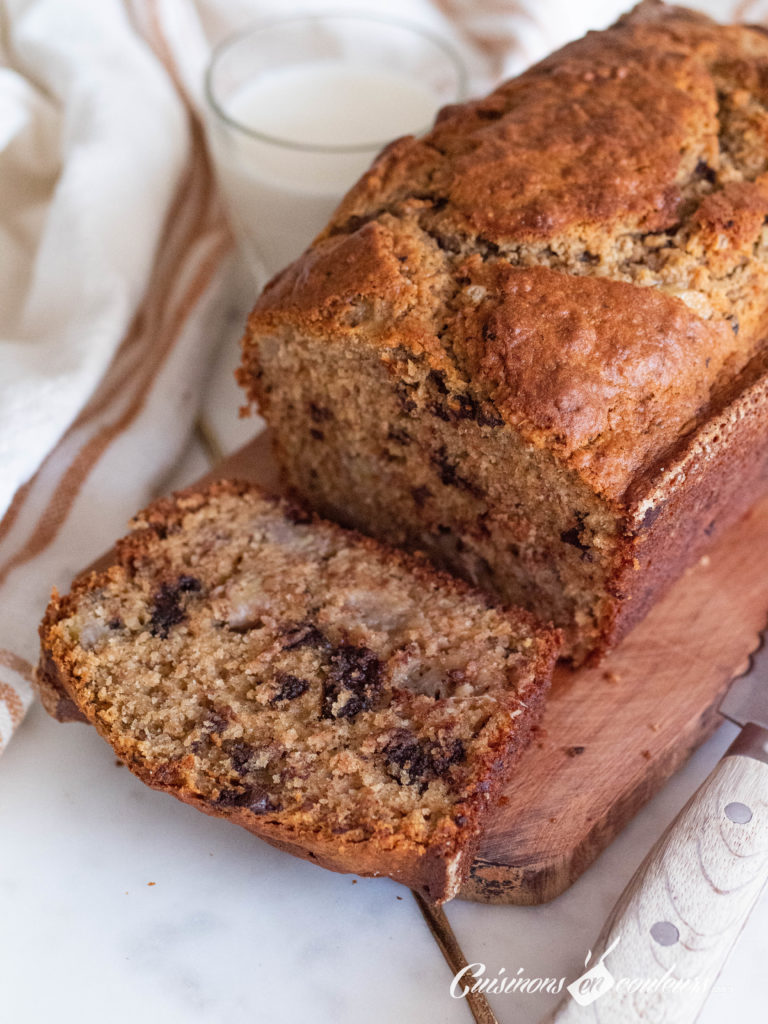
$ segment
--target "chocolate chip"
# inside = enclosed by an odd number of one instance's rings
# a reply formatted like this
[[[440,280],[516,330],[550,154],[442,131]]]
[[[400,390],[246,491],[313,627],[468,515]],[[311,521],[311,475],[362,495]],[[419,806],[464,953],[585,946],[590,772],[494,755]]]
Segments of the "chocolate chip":
[[[202,587],[201,581],[196,577],[189,575],[180,575],[176,584],[176,589],[180,592],[197,592],[201,591]]]
[[[450,422],[450,417],[447,411],[442,404],[434,403],[428,403],[427,409],[430,414],[446,422]]]
[[[500,426],[502,421],[494,412],[485,408],[471,395],[466,392],[457,391],[451,392],[446,384],[444,371],[433,371],[429,373],[427,380],[435,397],[428,407],[431,413],[446,422],[457,422],[463,420],[471,420],[481,425]]]
[[[198,592],[203,588],[200,580],[195,577],[187,575],[180,575],[177,580],[171,583],[164,583],[153,596],[154,607],[151,619],[150,630],[153,636],[164,638],[168,636],[171,627],[183,621],[185,617],[185,611],[181,604],[180,594],[191,592]]]
[[[244,773],[255,752],[253,747],[249,744],[240,740],[225,740],[222,744],[222,748],[229,757],[236,772],[241,775]]]
[[[461,242],[458,236],[433,230],[429,233],[439,248],[443,251],[448,252],[455,255],[461,253]]]
[[[408,446],[411,442],[411,436],[404,430],[392,427],[389,428],[386,439],[403,446]]]
[[[273,801],[266,789],[257,785],[253,785],[241,790],[230,789],[221,791],[216,801],[217,805],[222,807],[243,808],[250,810],[253,814],[263,814],[280,810],[280,805]]]
[[[418,738],[409,729],[398,729],[385,747],[383,753],[390,773],[399,783],[417,786],[420,792],[424,792],[430,781],[439,778],[445,774],[451,766],[464,760],[465,756],[465,748],[461,739],[455,739],[444,746],[432,740]]]
[[[503,425],[503,420],[493,409],[488,406],[479,406],[470,395],[463,396],[462,411],[465,418],[470,418],[477,422],[480,426],[498,427]]]
[[[323,648],[329,646],[329,642],[322,632],[311,622],[302,622],[287,628],[284,633],[283,650],[293,650],[303,647],[319,647]]]
[[[361,712],[372,708],[382,686],[382,665],[377,656],[368,648],[345,645],[335,649],[331,655],[328,674],[324,682],[321,715],[325,718],[353,718]]]
[[[430,456],[430,460],[436,468],[443,484],[463,489],[477,497],[481,497],[481,491],[470,481],[458,473],[456,465],[448,457],[446,448],[442,446]]]
[[[108,623],[108,628],[111,630],[117,630],[123,628],[124,624],[121,618],[115,617],[110,619]]]
[[[388,743],[384,751],[387,763],[390,768],[396,769],[395,775],[399,776],[404,773],[407,777],[405,781],[412,784],[422,781],[424,777],[430,770],[430,761],[425,747],[407,729],[399,730],[399,735]]]
[[[419,386],[415,383],[411,383],[404,381],[398,381],[395,385],[395,394],[404,412],[409,413],[417,410],[417,403],[412,399],[411,395],[414,389]]]
[[[699,159],[694,172],[697,177],[705,180],[713,184],[716,180],[716,171],[706,163],[703,159]]]
[[[445,396],[449,395],[449,390],[445,382],[445,374],[443,371],[431,370],[427,376],[427,380],[436,388],[439,393]]]
[[[294,675],[281,673],[278,677],[279,688],[275,695],[271,698],[271,703],[275,703],[279,701],[289,701],[297,698],[307,691],[310,686],[309,681]]]
[[[573,546],[580,550],[582,559],[588,561],[593,561],[593,556],[589,544],[585,543],[582,538],[586,515],[577,511],[575,515],[577,521],[577,525],[561,532],[560,537],[563,542]]]
[[[223,733],[228,725],[228,715],[216,709],[210,709],[207,714],[202,726],[203,730],[206,734],[217,733]]]
[[[325,438],[324,432],[316,428],[310,428],[309,432],[311,437],[316,440],[323,441]]]
[[[412,497],[415,503],[419,508],[423,507],[427,500],[432,494],[428,487],[422,485],[411,490]]]
[[[312,513],[304,507],[295,502],[286,502],[283,506],[283,511],[286,518],[296,525],[302,525],[311,523],[313,519]]]
[[[442,447],[430,457],[430,461],[435,465],[438,470],[441,481],[447,486],[452,486],[456,484],[458,479],[456,467],[448,458],[445,447]]]
[[[309,402],[309,408],[310,416],[315,423],[321,423],[332,419],[333,415],[331,411],[325,407],[319,405],[314,402]]]
[[[477,422],[480,426],[500,426],[503,422],[501,418],[492,411],[483,407],[470,395],[466,393],[457,393],[452,396],[449,404],[444,407],[451,421],[470,420]]]
[[[484,237],[478,236],[477,241],[478,246],[482,249],[484,256],[498,256],[500,252],[499,246]]]

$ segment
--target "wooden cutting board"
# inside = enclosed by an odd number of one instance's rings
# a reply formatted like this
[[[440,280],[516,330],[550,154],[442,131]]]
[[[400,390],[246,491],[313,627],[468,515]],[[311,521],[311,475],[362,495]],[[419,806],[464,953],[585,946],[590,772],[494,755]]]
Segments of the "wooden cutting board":
[[[462,897],[491,903],[538,904],[552,899],[572,884],[631,818],[721,721],[716,708],[730,681],[745,670],[767,619],[768,601],[768,497],[712,546],[708,554],[679,580],[649,615],[598,668],[575,670],[558,667],[540,731],[522,757],[485,832]],[[256,481],[276,491],[277,476],[266,431],[221,464],[206,478],[235,477]]]

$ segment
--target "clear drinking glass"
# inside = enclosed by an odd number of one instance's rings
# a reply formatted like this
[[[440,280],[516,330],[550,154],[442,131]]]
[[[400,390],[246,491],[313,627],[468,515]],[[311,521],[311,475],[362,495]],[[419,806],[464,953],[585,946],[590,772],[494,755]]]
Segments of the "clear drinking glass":
[[[224,41],[214,53],[206,78],[209,140],[218,178],[240,246],[259,285],[300,254],[326,223],[343,194],[365,170],[379,150],[394,137],[426,131],[440,106],[465,98],[466,76],[464,64],[448,43],[427,29],[402,21],[364,14],[333,13],[291,17],[259,24]]]

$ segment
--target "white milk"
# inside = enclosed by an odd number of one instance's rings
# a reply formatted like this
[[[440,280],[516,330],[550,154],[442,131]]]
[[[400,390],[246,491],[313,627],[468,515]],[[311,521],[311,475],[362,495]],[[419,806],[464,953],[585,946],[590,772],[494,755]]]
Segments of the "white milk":
[[[440,103],[430,88],[406,75],[343,62],[317,62],[271,71],[245,84],[230,96],[225,105],[226,114],[237,123],[272,138],[319,148],[306,150],[257,139],[219,120],[211,126],[217,170],[229,207],[232,220],[247,253],[259,270],[260,263],[270,276],[297,256],[324,226],[341,197],[369,165],[377,151],[388,139],[422,130],[430,124]],[[363,152],[343,153],[321,151],[323,146],[366,146]]]

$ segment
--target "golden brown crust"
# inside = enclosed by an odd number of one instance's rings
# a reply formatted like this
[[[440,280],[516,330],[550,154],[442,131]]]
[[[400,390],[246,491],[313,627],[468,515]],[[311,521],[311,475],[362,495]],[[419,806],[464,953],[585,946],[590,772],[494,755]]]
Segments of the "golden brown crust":
[[[701,159],[717,156],[717,96],[711,68],[715,61],[766,58],[768,40],[741,26],[723,28],[700,14],[647,0],[612,27],[569,44],[480,100],[443,109],[434,130],[420,140],[401,140],[384,150],[372,173],[351,190],[333,220],[336,226],[355,216],[366,216],[399,195],[441,195],[455,227],[493,242],[550,240],[566,232],[596,229],[609,233],[615,228],[652,232],[664,229],[678,217],[682,185]]]
[[[725,373],[737,373],[751,358],[766,326],[767,259],[756,259],[768,210],[768,93],[762,68],[768,68],[768,37],[743,26],[723,27],[691,12],[648,1],[614,27],[571,44],[481,100],[444,111],[430,135],[394,142],[346,198],[319,242],[268,286],[251,316],[240,379],[254,401],[269,405],[257,382],[260,370],[255,338],[292,331],[387,351],[399,345],[496,399],[501,416],[535,442],[545,444],[605,497],[619,501],[628,487],[696,422],[704,421]],[[485,284],[489,291],[478,310],[464,298],[468,281]],[[751,166],[726,131],[729,124],[738,140],[748,133],[758,162]],[[465,363],[460,356],[466,335],[474,337]],[[576,357],[571,368],[563,363],[563,343]]]
[[[468,379],[484,381],[501,417],[569,461],[600,493],[619,499],[649,459],[676,442],[709,398],[708,382],[721,371],[728,348],[722,341],[728,326],[707,324],[679,300],[661,292],[603,278],[578,278],[541,267],[522,269],[499,263],[488,265],[474,256],[464,269],[473,286],[482,288],[485,298],[462,309],[457,343]]]

